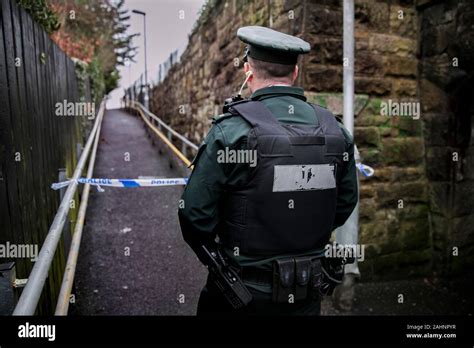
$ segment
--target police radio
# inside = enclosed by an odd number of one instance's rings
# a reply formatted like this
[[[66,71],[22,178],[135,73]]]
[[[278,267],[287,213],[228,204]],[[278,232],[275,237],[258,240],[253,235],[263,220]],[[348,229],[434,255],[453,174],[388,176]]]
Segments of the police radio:
[[[205,262],[209,271],[210,278],[216,287],[234,309],[239,309],[244,307],[252,301],[252,295],[238,275],[229,265],[224,257],[218,249],[209,249],[205,245],[201,245],[206,259]]]
[[[227,113],[232,105],[234,105],[237,103],[246,100],[239,94],[237,95],[236,95],[226,99],[224,102],[223,111],[223,113]]]

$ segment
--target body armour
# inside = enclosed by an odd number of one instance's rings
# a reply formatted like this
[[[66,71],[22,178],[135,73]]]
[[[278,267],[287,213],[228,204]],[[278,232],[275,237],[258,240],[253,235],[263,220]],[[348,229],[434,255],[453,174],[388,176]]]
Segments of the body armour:
[[[345,139],[341,129],[332,113],[321,107],[312,104],[320,125],[281,124],[271,113],[261,101],[245,101],[231,106],[229,112],[244,118],[252,127],[248,135],[247,150],[256,151],[257,157],[256,167],[249,166],[249,175],[245,186],[227,191],[223,199],[222,216],[218,229],[220,243],[233,250],[237,247],[242,254],[267,256],[296,253],[323,248],[329,240],[336,210],[337,190],[345,148]]]

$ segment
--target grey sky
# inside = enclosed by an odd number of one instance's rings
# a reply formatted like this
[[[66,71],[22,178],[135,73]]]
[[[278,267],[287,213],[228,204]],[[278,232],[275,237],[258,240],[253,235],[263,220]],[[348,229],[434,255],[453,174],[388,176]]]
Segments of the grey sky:
[[[198,12],[206,0],[126,0],[125,5],[129,10],[136,9],[147,13],[147,53],[148,61],[149,79],[153,78],[158,69],[158,65],[166,60],[171,52],[185,45],[188,37],[198,16]],[[143,16],[131,14],[132,17],[130,21],[129,33],[141,33],[141,36],[135,38],[133,44],[138,47],[138,54],[136,57],[136,63],[132,63],[130,67],[119,67],[122,78],[119,84],[119,88],[111,93],[111,99],[108,103],[109,108],[119,107],[124,88],[128,87],[130,83],[139,78],[140,74],[144,72],[144,50],[143,27]],[[184,14],[184,19],[179,18]]]

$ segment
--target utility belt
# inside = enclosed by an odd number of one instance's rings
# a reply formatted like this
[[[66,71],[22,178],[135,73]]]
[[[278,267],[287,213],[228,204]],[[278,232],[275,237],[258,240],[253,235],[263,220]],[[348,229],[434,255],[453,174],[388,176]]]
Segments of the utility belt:
[[[332,294],[336,286],[342,282],[345,264],[354,262],[354,258],[327,258],[323,257],[319,258],[309,257],[290,257],[273,261],[273,270],[264,270],[251,267],[243,267],[240,271],[240,275],[243,281],[256,284],[271,285],[272,289],[272,298],[274,303],[290,303],[298,301],[305,300],[309,297],[316,299]]]

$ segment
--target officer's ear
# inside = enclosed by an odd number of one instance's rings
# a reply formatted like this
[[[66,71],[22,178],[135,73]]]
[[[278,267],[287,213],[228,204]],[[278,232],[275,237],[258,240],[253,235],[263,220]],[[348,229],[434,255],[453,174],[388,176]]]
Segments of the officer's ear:
[[[295,65],[295,67],[292,78],[292,82],[293,84],[296,80],[298,76],[299,70],[298,65]]]
[[[250,80],[252,75],[253,74],[252,69],[249,63],[247,62],[245,62],[244,65],[244,71],[247,78],[248,76],[248,80]]]
[[[251,70],[250,65],[248,62],[245,62],[244,65],[244,73],[246,73]]]

